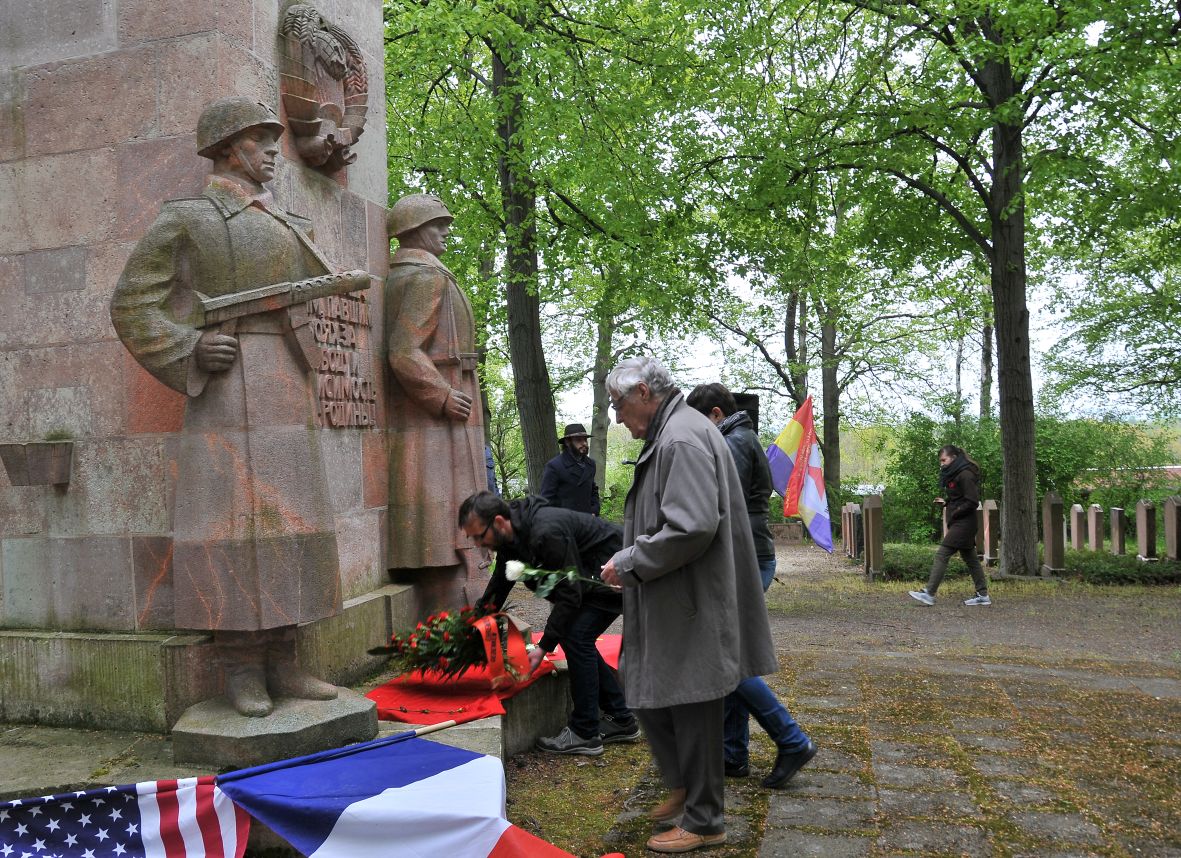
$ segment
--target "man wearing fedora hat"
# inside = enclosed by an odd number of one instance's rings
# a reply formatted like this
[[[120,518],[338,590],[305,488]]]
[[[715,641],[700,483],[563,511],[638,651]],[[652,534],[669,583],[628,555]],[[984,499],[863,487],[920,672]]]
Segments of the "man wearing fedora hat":
[[[567,424],[559,443],[563,452],[546,463],[539,494],[552,506],[598,515],[600,511],[599,491],[595,481],[596,464],[589,456],[588,434],[582,423]]]

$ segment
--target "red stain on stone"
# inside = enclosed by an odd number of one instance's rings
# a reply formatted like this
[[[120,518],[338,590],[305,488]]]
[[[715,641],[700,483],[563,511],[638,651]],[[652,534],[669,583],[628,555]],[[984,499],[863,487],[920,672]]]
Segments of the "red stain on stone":
[[[137,363],[129,353],[124,353],[125,396],[128,434],[173,433],[182,429],[186,397],[159,382]]]
[[[365,433],[362,439],[362,456],[363,500],[365,508],[378,508],[388,506],[388,454],[385,431]]]
[[[171,624],[172,604],[162,605],[158,603],[158,595],[170,601],[171,594],[172,544],[170,540],[138,539],[134,548],[137,577],[140,578],[141,568],[147,579],[146,587],[137,580],[137,585],[143,588],[139,598],[139,612],[137,616],[137,629],[166,627]],[[161,555],[152,550],[156,541],[167,547]],[[162,612],[167,618],[166,623],[161,616]]]

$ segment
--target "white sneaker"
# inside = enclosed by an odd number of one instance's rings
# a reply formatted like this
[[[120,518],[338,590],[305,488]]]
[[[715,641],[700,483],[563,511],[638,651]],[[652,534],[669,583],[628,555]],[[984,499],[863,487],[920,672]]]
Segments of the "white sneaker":
[[[936,603],[934,597],[930,595],[924,590],[912,591],[908,591],[910,596],[917,601],[927,606],[932,606]]]
[[[990,606],[992,603],[989,594],[977,594],[977,595],[964,601],[963,604],[967,606]]]

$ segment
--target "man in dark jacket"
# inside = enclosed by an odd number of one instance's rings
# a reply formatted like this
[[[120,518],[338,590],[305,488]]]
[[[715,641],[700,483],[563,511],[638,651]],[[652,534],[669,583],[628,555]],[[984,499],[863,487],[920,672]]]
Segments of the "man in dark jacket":
[[[908,592],[910,596],[924,605],[934,606],[936,592],[942,581],[950,557],[958,552],[964,561],[972,577],[976,592],[975,596],[964,601],[967,606],[988,606],[992,604],[985,575],[976,551],[975,539],[977,530],[976,512],[979,505],[979,468],[961,448],[946,444],[939,452],[941,487],[945,495],[947,529],[935,558],[927,585],[921,590]]]
[[[588,434],[582,424],[568,424],[560,441],[562,452],[546,463],[539,494],[552,506],[598,515],[600,511],[600,500],[598,487],[595,482],[596,464],[588,455]]]
[[[554,604],[538,647],[529,652],[531,669],[537,668],[545,654],[560,644],[566,656],[573,706],[567,726],[556,737],[543,737],[536,742],[539,750],[561,754],[602,755],[604,743],[631,742],[641,734],[613,672],[598,653],[596,640],[622,612],[622,594],[598,582],[601,568],[623,546],[620,527],[584,513],[551,507],[539,496],[507,502],[488,490],[468,497],[459,508],[459,527],[476,543],[496,551],[496,566],[480,602],[502,607],[515,583],[506,576],[506,562],[517,559],[532,568],[553,571],[575,570],[583,581],[561,581],[544,597]],[[535,591],[538,581],[525,579],[526,586]]]
[[[762,782],[763,787],[781,788],[816,755],[817,748],[761,677],[755,676],[743,680],[725,699],[724,732],[725,775],[732,777],[749,776],[749,717],[751,713],[777,746],[777,759],[771,771]],[[768,523],[769,498],[772,490],[770,468],[748,413],[739,410],[731,392],[720,382],[696,386],[686,399],[687,404],[710,419],[722,434],[733,458],[746,499],[746,509],[755,545],[764,593],[774,579],[776,555]]]

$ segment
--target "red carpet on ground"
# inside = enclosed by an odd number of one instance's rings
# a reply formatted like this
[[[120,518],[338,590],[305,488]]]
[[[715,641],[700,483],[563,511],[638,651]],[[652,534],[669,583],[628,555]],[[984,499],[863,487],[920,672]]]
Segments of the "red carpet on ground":
[[[413,673],[398,677],[370,691],[366,696],[376,702],[379,719],[426,725],[452,720],[463,722],[505,713],[502,701],[515,695],[538,679],[554,670],[553,662],[565,658],[560,648],[549,656],[530,677],[494,692],[485,668],[472,668],[458,678],[445,680],[434,674]],[[610,666],[618,669],[620,635],[603,635],[597,642],[600,654]],[[535,642],[541,634],[534,634]]]

